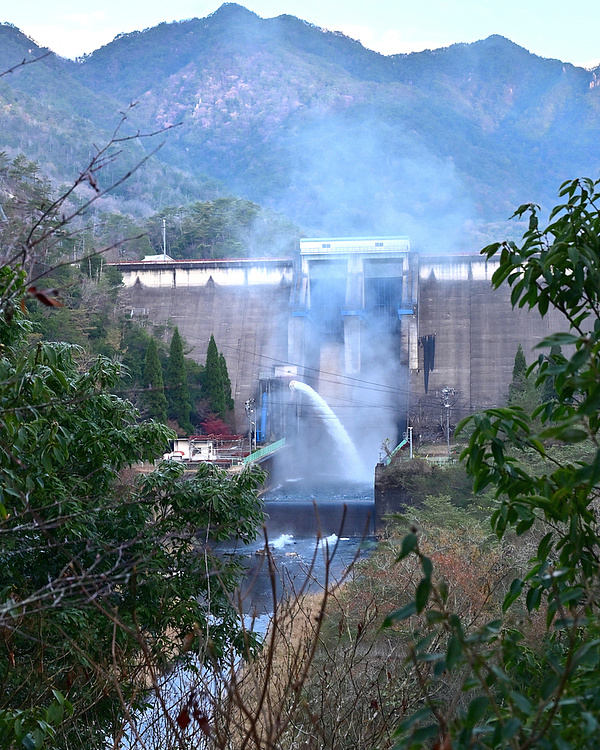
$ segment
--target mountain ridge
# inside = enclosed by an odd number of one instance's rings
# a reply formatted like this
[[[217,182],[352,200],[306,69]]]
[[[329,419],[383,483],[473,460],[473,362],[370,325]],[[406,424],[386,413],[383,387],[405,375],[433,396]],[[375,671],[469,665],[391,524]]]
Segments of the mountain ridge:
[[[518,204],[531,200],[549,206],[561,181],[581,174],[596,176],[600,170],[600,99],[595,72],[535,55],[498,34],[473,43],[386,57],[339,33],[327,31],[289,15],[265,19],[235,3],[227,3],[206,18],[181,21],[123,35],[74,63],[53,55],[0,80],[0,124],[5,134],[0,149],[21,150],[39,160],[58,178],[90,149],[89,141],[107,137],[123,108],[136,101],[124,127],[127,132],[149,132],[181,122],[152,161],[152,191],[139,180],[128,189],[131,206],[137,199],[155,211],[162,201],[191,200],[225,192],[241,195],[289,216],[311,234],[412,234],[423,244],[460,246],[466,228],[504,221]],[[0,43],[0,64],[7,68],[11,53],[37,54],[41,49],[12,27],[0,26],[0,40],[10,39],[11,45]],[[71,155],[68,160],[56,151],[61,138]],[[78,131],[88,145],[75,144]],[[165,184],[157,189],[158,174]]]

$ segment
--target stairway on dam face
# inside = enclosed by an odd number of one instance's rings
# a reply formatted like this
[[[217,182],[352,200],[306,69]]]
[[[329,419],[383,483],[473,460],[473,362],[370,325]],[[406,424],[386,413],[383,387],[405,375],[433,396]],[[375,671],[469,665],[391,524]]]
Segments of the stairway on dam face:
[[[224,286],[212,284],[196,287],[151,287],[137,284],[122,291],[121,301],[132,308],[147,308],[148,318],[152,323],[176,326],[192,351],[187,355],[204,365],[209,340],[212,333],[219,350],[226,359],[235,405],[236,430],[244,434],[248,428],[244,405],[246,400],[255,396],[260,373],[271,370],[274,365],[287,363],[287,330],[289,307],[290,286],[284,283],[278,285]]]

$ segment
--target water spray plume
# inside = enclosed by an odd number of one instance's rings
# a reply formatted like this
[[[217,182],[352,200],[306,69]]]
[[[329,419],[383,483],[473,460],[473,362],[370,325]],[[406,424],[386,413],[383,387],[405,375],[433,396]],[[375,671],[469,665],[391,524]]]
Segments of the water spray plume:
[[[315,390],[305,383],[293,379],[289,384],[290,391],[299,391],[307,395],[311,403],[321,418],[327,431],[337,447],[342,453],[346,462],[344,467],[347,477],[358,481],[364,478],[365,474],[364,466],[356,448],[344,427],[329,405]]]

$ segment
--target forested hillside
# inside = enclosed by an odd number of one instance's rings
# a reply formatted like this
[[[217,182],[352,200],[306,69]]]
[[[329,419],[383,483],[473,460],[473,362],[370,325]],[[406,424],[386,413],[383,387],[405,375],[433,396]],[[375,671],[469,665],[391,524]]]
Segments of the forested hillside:
[[[168,24],[122,36],[76,63],[51,55],[0,79],[0,149],[13,156],[19,151],[36,160],[55,181],[71,179],[97,142],[103,142],[127,110],[126,132],[150,133],[177,125],[168,131],[127,146],[120,162],[132,165],[163,141],[164,146],[100,208],[144,218],[162,209],[227,197],[240,197],[282,214],[310,234],[409,234],[416,246],[427,251],[476,250],[495,223],[504,221],[525,198],[548,206],[560,182],[576,174],[596,175],[600,167],[600,94],[596,72],[537,57],[500,36],[438,50],[385,57],[340,34],[327,32],[289,15],[265,20],[237,5],[227,3],[209,17]],[[0,26],[0,67],[4,69],[41,53],[34,43],[9,24]]]

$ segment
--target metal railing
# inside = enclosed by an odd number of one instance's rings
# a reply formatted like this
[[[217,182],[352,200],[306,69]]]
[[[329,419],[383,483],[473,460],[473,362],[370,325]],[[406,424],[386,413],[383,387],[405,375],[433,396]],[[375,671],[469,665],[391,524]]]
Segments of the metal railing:
[[[426,455],[417,457],[431,464],[443,466],[444,465],[450,465],[458,463],[458,459],[454,456],[431,456]]]
[[[390,454],[386,456],[383,462],[386,466],[390,464],[393,458],[404,446],[408,444],[408,439],[406,438],[402,440],[402,441]]]
[[[245,457],[243,461],[244,466],[259,460],[281,448],[285,445],[286,439],[283,438],[275,442],[257,450]]]

